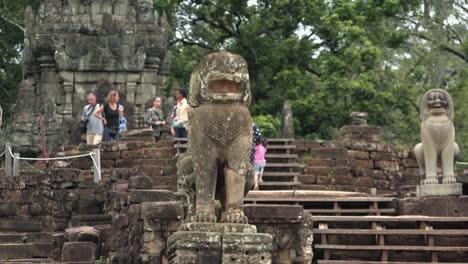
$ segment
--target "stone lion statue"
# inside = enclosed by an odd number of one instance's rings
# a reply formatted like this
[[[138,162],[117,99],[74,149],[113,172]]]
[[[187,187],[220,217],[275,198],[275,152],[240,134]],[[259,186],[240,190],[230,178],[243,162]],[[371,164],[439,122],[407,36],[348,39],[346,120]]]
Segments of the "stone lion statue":
[[[415,146],[414,151],[418,164],[421,176],[425,177],[421,184],[438,184],[437,173],[437,165],[440,161],[443,177],[443,183],[456,183],[454,168],[454,160],[459,152],[459,148],[455,140],[455,132],[453,122],[453,104],[451,96],[445,90],[439,89],[433,89],[426,92],[422,99],[420,112],[421,122],[421,140],[423,141]]]
[[[248,108],[251,98],[247,63],[241,56],[227,52],[216,52],[203,57],[191,76],[189,102],[192,109],[189,116],[189,124],[188,149],[193,167],[193,176],[195,184],[195,222],[216,222],[215,205],[215,194],[222,194],[221,198],[223,207],[221,221],[231,223],[248,223],[242,208],[244,192],[252,187],[252,166],[249,161],[252,138],[252,122]]]

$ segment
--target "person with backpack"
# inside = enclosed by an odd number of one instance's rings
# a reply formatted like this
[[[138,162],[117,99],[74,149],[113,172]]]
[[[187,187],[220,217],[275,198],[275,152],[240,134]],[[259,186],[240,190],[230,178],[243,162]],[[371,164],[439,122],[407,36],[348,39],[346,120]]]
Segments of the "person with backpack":
[[[258,138],[255,144],[254,163],[254,190],[258,190],[259,188],[258,184],[262,182],[263,182],[263,172],[266,165],[266,161],[265,157],[267,150],[267,140],[264,138]]]
[[[87,105],[83,109],[81,117],[81,134],[86,135],[86,143],[89,145],[95,145],[101,143],[103,135],[103,123],[101,119],[102,115],[98,116],[94,115],[97,110],[101,107],[97,102],[96,95],[93,93],[89,93],[87,96]]]

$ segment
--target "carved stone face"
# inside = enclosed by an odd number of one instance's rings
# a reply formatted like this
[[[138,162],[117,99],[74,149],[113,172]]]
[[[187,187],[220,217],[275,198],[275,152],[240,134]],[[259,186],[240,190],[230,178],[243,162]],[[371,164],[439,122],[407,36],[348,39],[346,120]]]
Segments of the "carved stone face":
[[[250,102],[250,90],[248,70],[246,61],[241,56],[227,52],[218,52],[207,55],[202,59],[192,75],[191,82],[191,90],[189,102],[192,106],[196,106],[203,102],[220,103],[235,102],[248,105]]]
[[[427,95],[427,104],[429,108],[446,108],[448,105],[448,99],[445,93],[443,93],[439,91],[433,91]]]
[[[433,89],[426,92],[422,99],[421,104],[421,120],[425,120],[431,116],[447,115],[448,118],[452,120],[453,118],[453,104],[452,99],[449,93],[442,89]]]
[[[138,18],[140,22],[149,21],[153,20],[153,4],[152,0],[138,0],[137,5],[138,3]]]

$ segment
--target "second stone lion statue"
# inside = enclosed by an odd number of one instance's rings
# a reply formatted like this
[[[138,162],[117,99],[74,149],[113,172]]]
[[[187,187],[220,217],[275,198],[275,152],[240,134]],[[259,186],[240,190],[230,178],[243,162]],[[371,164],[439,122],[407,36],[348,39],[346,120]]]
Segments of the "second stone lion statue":
[[[251,98],[247,63],[241,56],[227,52],[216,52],[203,57],[191,76],[189,102],[192,110],[189,116],[188,156],[178,162],[182,167],[193,166],[193,171],[188,170],[192,175],[195,185],[195,193],[189,200],[195,198],[195,215],[193,220],[200,222],[216,222],[215,205],[215,194],[222,194],[223,212],[221,218],[221,222],[238,223],[248,223],[242,208],[245,191],[251,187],[252,166],[249,161],[252,138],[252,122],[248,108]]]
[[[455,140],[455,132],[453,122],[453,104],[451,96],[445,90],[439,89],[432,89],[425,93],[422,100],[420,112],[421,120],[421,142],[415,146],[414,151],[420,171],[420,175],[426,178],[420,183],[425,184],[438,184],[437,173],[437,165],[440,160],[443,178],[443,183],[456,183],[454,168],[454,158],[459,154],[459,148]]]

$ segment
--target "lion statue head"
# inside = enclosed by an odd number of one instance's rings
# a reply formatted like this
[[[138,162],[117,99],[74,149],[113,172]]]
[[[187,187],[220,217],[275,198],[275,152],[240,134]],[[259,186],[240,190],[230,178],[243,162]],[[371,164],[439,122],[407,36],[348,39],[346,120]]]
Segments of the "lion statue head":
[[[190,88],[189,103],[192,107],[196,107],[203,103],[240,103],[248,106],[250,104],[251,96],[247,63],[244,58],[236,54],[223,51],[210,54],[201,59],[201,61],[191,75]]]
[[[422,99],[421,104],[421,120],[423,121],[427,119],[431,116],[440,115],[447,115],[450,120],[453,120],[453,103],[452,99],[450,95],[447,91],[440,89],[431,89],[425,93]]]

